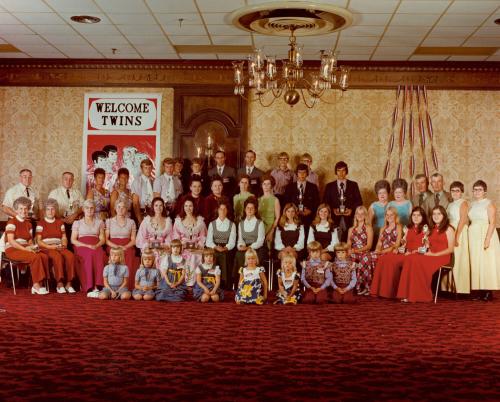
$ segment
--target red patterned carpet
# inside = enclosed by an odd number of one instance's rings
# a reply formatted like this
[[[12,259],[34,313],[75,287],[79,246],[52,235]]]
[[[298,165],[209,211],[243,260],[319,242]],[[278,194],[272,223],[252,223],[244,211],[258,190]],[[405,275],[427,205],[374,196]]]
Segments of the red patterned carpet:
[[[499,400],[500,354],[500,302],[497,298],[493,303],[441,300],[436,304],[409,305],[367,298],[352,306],[238,306],[229,301],[216,305],[203,305],[193,302],[172,305],[153,302],[103,302],[74,295],[31,296],[25,288],[16,296],[2,285],[0,289],[0,328],[0,400],[11,401],[38,400],[266,400],[442,400]]]

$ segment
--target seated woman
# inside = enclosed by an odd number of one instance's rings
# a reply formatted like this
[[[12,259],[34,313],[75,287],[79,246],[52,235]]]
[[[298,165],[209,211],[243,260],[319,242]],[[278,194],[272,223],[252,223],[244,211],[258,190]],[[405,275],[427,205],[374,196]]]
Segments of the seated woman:
[[[102,247],[105,243],[105,238],[104,223],[99,219],[95,217],[95,208],[93,200],[86,200],[83,204],[84,217],[73,223],[71,240],[75,250],[76,255],[79,256],[82,263],[80,280],[83,291],[87,293],[87,297],[98,298],[99,292],[98,287],[103,287],[103,277],[104,261],[105,255]]]
[[[356,265],[356,291],[358,295],[368,295],[370,290],[374,265],[371,250],[373,239],[373,230],[368,218],[368,212],[364,206],[358,206],[355,211],[353,226],[349,229],[347,246],[350,253],[351,259]]]
[[[394,200],[388,203],[388,207],[394,207],[397,211],[400,223],[405,226],[409,224],[412,207],[411,201],[407,200],[406,197],[408,185],[405,179],[395,179],[392,184],[393,196],[394,194]]]
[[[219,266],[221,270],[221,277],[222,287],[228,289],[226,288],[232,284],[232,269],[234,257],[233,251],[236,244],[236,225],[227,218],[228,210],[228,206],[224,201],[220,201],[218,209],[218,218],[210,223],[208,227],[208,231],[206,241],[206,247],[210,248],[214,250],[215,264]]]
[[[337,230],[331,217],[331,209],[327,204],[323,203],[318,206],[315,218],[310,226],[307,240],[307,244],[316,241],[320,243],[322,247],[321,258],[324,261],[330,261],[332,258],[332,254],[334,251],[335,244],[339,243],[339,240]]]
[[[129,275],[128,278],[128,289],[133,289],[135,285],[135,276],[138,266],[135,262],[136,225],[134,221],[127,217],[127,209],[126,204],[123,200],[119,200],[115,204],[116,215],[112,218],[106,220],[105,234],[106,238],[106,243],[108,247],[108,253],[111,248],[121,248],[124,252],[125,264],[128,268]]]
[[[184,202],[183,208],[175,220],[172,231],[172,239],[178,239],[182,242],[183,248],[182,253],[183,257],[186,261],[186,286],[193,287],[196,281],[195,269],[202,262],[202,251],[204,247],[207,233],[207,229],[202,216],[197,214],[194,207],[194,202],[189,196]]]
[[[422,247],[425,233],[428,229],[427,224],[427,218],[424,209],[418,206],[412,209],[411,218],[411,222],[408,226],[404,228],[404,236],[400,248],[392,253],[388,253],[380,257],[377,262],[371,289],[370,294],[373,296],[378,296],[386,298],[395,298],[397,293],[400,279],[401,269],[407,256],[417,253],[419,248]]]
[[[247,250],[252,249],[257,253],[258,259],[262,264],[267,254],[264,246],[265,236],[265,228],[264,224],[259,218],[257,214],[258,203],[256,197],[249,197],[244,203],[244,213],[243,218],[238,225],[238,231],[237,250],[233,267],[233,281],[237,280],[239,269],[245,265],[245,254]]]
[[[30,199],[26,197],[19,197],[14,202],[13,209],[16,213],[16,217],[10,218],[7,222],[5,231],[6,237],[6,248],[5,253],[8,258],[17,261],[29,264],[30,268],[33,285],[31,289],[32,294],[44,295],[49,293],[47,289],[40,284],[49,277],[49,273],[48,269],[49,259],[46,254],[39,252],[38,246],[34,244],[32,236],[32,225],[28,214],[31,208],[32,203]]]
[[[86,199],[94,201],[95,207],[95,214],[98,219],[105,221],[109,217],[110,197],[110,192],[104,187],[106,174],[104,169],[100,168],[96,168],[94,172],[94,186],[89,190],[87,194]]]
[[[41,251],[49,257],[49,260],[52,264],[55,278],[57,282],[57,293],[76,293],[71,283],[75,277],[75,261],[74,254],[67,249],[68,241],[63,220],[55,218],[59,207],[58,202],[54,199],[48,199],[45,204],[45,217],[37,222],[36,231],[36,235],[37,243],[40,247]]]
[[[115,217],[116,213],[116,203],[119,201],[123,201],[125,204],[127,212],[127,216],[131,217],[132,203],[132,195],[131,191],[128,187],[129,177],[129,172],[127,168],[120,168],[117,173],[117,180],[115,184],[114,189],[111,194],[110,199],[110,208],[111,216]]]
[[[172,222],[170,218],[166,216],[167,211],[166,210],[163,199],[160,197],[155,197],[152,201],[152,211],[149,212],[149,215],[144,218],[140,225],[136,238],[136,246],[143,251],[147,248],[151,250],[155,254],[156,266],[160,267],[160,260],[170,249],[170,245],[172,230]]]
[[[428,302],[432,301],[432,296],[431,283],[433,275],[440,267],[449,263],[454,248],[455,232],[449,223],[446,211],[443,206],[437,206],[432,209],[432,214],[431,231],[429,237],[425,240],[428,250],[425,254],[418,253],[409,255],[404,260],[397,295],[403,302]]]
[[[385,213],[389,201],[390,187],[390,183],[386,180],[380,180],[375,183],[374,190],[377,197],[377,201],[373,202],[370,206],[368,210],[368,222],[372,225],[374,233],[374,243],[377,243],[380,230],[384,225]]]
[[[293,203],[289,203],[284,206],[282,215],[277,225],[275,236],[275,248],[279,253],[277,258],[282,259],[285,255],[289,255],[295,258],[295,260],[302,260],[305,255],[303,255],[304,245],[305,240],[304,227],[300,222],[298,214],[298,208]]]
[[[237,225],[241,221],[244,213],[244,202],[250,197],[254,195],[249,192],[250,180],[249,176],[245,174],[241,174],[239,177],[239,193],[235,194],[233,198],[234,221]]]
[[[280,203],[277,197],[273,193],[273,189],[275,182],[274,178],[268,174],[264,174],[261,179],[263,193],[258,200],[258,212],[265,226],[267,246],[269,246],[274,237],[274,232],[279,220],[281,212]]]

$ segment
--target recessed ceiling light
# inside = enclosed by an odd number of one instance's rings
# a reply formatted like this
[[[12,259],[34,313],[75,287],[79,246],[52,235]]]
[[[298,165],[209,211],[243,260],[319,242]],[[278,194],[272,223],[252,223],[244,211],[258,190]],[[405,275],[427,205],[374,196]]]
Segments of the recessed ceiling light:
[[[93,16],[84,15],[80,15],[78,16],[72,16],[71,19],[73,21],[79,23],[91,24],[100,22],[101,20],[100,18]]]
[[[494,20],[494,23],[498,25],[500,25],[500,18],[498,18]]]

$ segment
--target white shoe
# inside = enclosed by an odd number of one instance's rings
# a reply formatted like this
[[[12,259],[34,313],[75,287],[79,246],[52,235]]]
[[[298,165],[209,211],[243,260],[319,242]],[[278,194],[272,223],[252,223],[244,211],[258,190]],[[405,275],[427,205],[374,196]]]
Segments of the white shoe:
[[[87,292],[87,297],[90,298],[98,298],[99,294],[99,291],[98,290],[94,290],[92,291],[88,293]]]
[[[49,294],[49,292],[45,287],[41,287],[38,289],[37,289],[34,287],[31,288],[31,293],[33,294],[44,295]]]
[[[57,293],[61,294],[65,294],[66,293],[66,289],[63,287],[58,287],[57,289]]]
[[[70,287],[66,287],[66,292],[72,294],[72,293],[76,293],[76,292],[72,286],[68,286]]]

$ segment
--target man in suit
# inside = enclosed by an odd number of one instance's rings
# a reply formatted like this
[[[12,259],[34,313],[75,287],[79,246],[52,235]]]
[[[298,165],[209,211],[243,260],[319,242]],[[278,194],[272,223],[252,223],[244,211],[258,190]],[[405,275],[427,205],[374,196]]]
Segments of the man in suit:
[[[219,149],[215,154],[214,158],[217,165],[208,171],[211,182],[217,175],[222,179],[223,187],[223,194],[231,200],[235,192],[236,180],[236,172],[234,168],[229,166],[225,166],[225,152]]]
[[[301,163],[297,165],[296,169],[297,181],[288,184],[285,189],[284,198],[285,203],[292,203],[299,207],[299,215],[305,228],[307,230],[315,216],[319,203],[319,191],[316,185],[307,181],[307,179],[309,172],[307,165]]]
[[[238,170],[238,177],[242,174],[248,174],[250,181],[250,186],[249,191],[257,197],[262,196],[261,178],[264,172],[255,166],[256,154],[253,150],[248,150],[245,155],[245,166],[239,169]]]
[[[444,191],[444,181],[443,176],[439,173],[434,173],[431,177],[430,183],[433,191],[432,195],[427,197],[423,203],[422,207],[426,212],[430,222],[432,218],[432,209],[436,206],[441,205],[446,209],[451,200],[451,196],[449,192]]]
[[[429,182],[427,177],[423,174],[419,174],[415,176],[416,195],[415,193],[411,201],[413,206],[418,206],[422,207],[426,199],[430,196],[432,196],[432,192],[428,190]]]
[[[344,161],[338,161],[335,166],[335,172],[337,176],[337,180],[328,183],[325,189],[324,197],[323,201],[331,208],[333,216],[334,222],[339,228],[339,237],[342,242],[346,242],[348,229],[352,226],[355,209],[363,204],[362,198],[357,183],[347,179],[348,167]]]
[[[165,158],[162,162],[164,173],[156,177],[153,186],[153,197],[160,197],[164,200],[166,208],[173,218],[174,207],[178,198],[182,193],[182,184],[179,178],[174,174],[175,160],[172,158]]]

